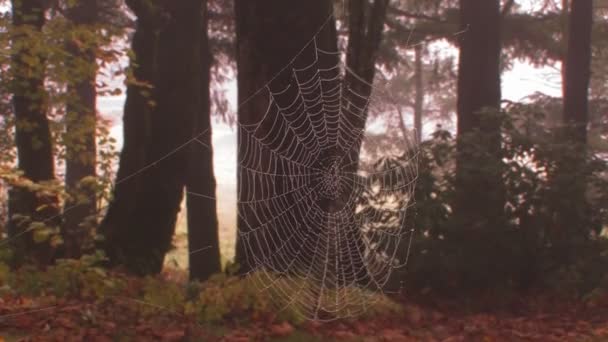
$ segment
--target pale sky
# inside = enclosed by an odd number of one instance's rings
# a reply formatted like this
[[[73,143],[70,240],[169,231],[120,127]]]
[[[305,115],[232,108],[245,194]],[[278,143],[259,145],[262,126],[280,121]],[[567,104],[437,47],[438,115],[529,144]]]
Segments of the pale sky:
[[[536,92],[542,92],[548,95],[555,96],[561,96],[561,82],[558,69],[549,67],[536,68],[526,63],[516,62],[512,70],[505,73],[502,78],[502,91],[504,100],[518,101]],[[235,129],[214,119],[213,128],[213,136],[215,159],[215,171],[218,185],[227,184],[236,184],[236,136]],[[113,97],[101,97],[98,101],[99,112],[105,117],[112,117],[116,125],[112,128],[112,135],[120,144],[122,140],[122,129],[121,118],[125,99],[124,95]],[[232,110],[236,110],[236,80],[230,80],[227,85],[227,94]],[[226,156],[235,156],[229,158]]]

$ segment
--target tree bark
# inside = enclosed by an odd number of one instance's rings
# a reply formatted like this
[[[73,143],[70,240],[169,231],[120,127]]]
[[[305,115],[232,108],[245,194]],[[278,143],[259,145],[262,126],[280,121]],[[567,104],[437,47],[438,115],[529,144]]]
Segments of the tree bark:
[[[589,85],[591,73],[591,37],[593,22],[593,0],[578,0],[572,2],[568,46],[567,58],[565,62],[564,97],[564,123],[572,127],[572,138],[573,142],[583,147],[587,144],[588,104]]]
[[[200,57],[201,39],[201,0],[193,0],[153,2],[140,0],[126,1],[137,17],[137,26],[132,45],[136,57],[132,62],[133,73],[138,82],[145,82],[149,85],[133,84],[128,86],[124,117],[124,129],[125,143],[121,156],[114,197],[101,228],[105,238],[105,249],[113,265],[125,265],[129,271],[139,274],[152,274],[161,272],[165,255],[171,247],[171,243],[187,177],[190,144],[201,132],[195,132],[197,118],[201,113],[201,61]]]
[[[12,56],[12,71],[14,76],[13,89],[13,101],[16,124],[15,132],[19,170],[23,172],[23,176],[35,183],[51,181],[55,179],[52,139],[47,116],[47,96],[44,84],[45,76],[45,58],[35,46],[35,35],[40,34],[45,23],[45,14],[44,1],[40,0],[11,0],[13,11],[13,24],[17,32],[13,40],[20,40],[25,43]],[[8,235],[15,249],[15,266],[30,256],[43,265],[51,261],[52,249],[48,243],[35,243],[32,238],[33,232],[29,223],[42,222],[49,226],[55,223],[47,221],[58,214],[58,201],[56,196],[42,194],[17,185],[10,190]],[[33,36],[29,37],[23,30],[30,30]],[[20,216],[29,218],[24,221],[17,218]]]
[[[238,95],[239,102],[238,119],[239,125],[237,158],[240,161],[247,156],[246,144],[249,137],[242,125],[258,123],[262,119],[268,105],[268,96],[260,92],[274,76],[278,76],[272,84],[280,89],[288,84],[292,69],[283,70],[313,38],[320,28],[324,27],[317,37],[318,47],[327,51],[336,51],[337,39],[334,20],[327,25],[326,20],[333,9],[329,0],[317,0],[290,2],[282,0],[263,1],[235,0],[237,43]],[[249,232],[248,223],[256,222],[255,213],[244,204],[247,200],[261,195],[248,190],[254,187],[255,180],[244,177],[245,173],[240,166],[237,172],[238,181],[237,186],[239,206],[238,228],[240,233],[237,240],[236,259],[240,273],[246,273],[254,269],[255,265],[249,252],[264,256],[268,247],[255,243],[245,246],[245,242],[240,234]],[[272,130],[272,122],[262,122],[259,128],[261,134]],[[260,159],[267,161],[270,156],[268,151],[262,149]],[[277,193],[285,192],[282,185],[277,183],[274,188]],[[337,61],[328,63],[328,67],[336,65]],[[287,170],[277,169],[279,173]]]
[[[561,140],[566,148],[563,152],[557,170],[556,186],[560,193],[556,210],[556,225],[558,229],[558,239],[557,244],[563,247],[556,250],[562,259],[567,261],[572,253],[570,246],[575,242],[587,238],[588,220],[588,204],[586,198],[587,178],[585,170],[587,152],[588,100],[591,71],[591,60],[592,54],[591,41],[593,21],[593,0],[577,0],[571,2],[568,36],[568,46],[565,63],[564,72],[563,120],[564,126],[561,136]]]
[[[346,64],[348,68],[367,83],[372,84],[373,82],[376,70],[376,60],[378,55],[383,33],[389,0],[376,0],[370,5],[367,1],[359,0],[349,1],[349,33]],[[346,75],[346,84],[351,87],[365,97],[369,97],[372,89],[370,86],[365,86],[352,75]]]
[[[504,216],[505,191],[502,178],[501,136],[500,129],[501,125],[499,115],[501,94],[500,71],[501,38],[500,27],[500,0],[461,0],[460,5],[461,28],[464,32],[460,37],[460,53],[458,83],[458,120],[457,161],[455,191],[454,214],[459,226],[464,230],[496,227]]]
[[[343,152],[346,156],[344,160],[346,165],[343,171],[353,175],[357,173],[359,166],[360,155],[368,112],[369,99],[372,93],[374,79],[376,72],[376,62],[380,47],[389,1],[385,0],[376,0],[372,3],[362,0],[349,1],[348,42],[346,60],[347,71],[344,77],[345,99],[345,105],[343,109],[344,120],[348,121],[355,131],[361,131],[360,135],[348,150]],[[345,273],[354,275],[358,283],[363,284],[367,283],[369,279],[363,258],[353,263],[345,263],[346,267],[351,267],[350,271],[346,268]],[[366,255],[366,248],[362,234],[362,229],[348,230],[345,234],[346,240],[351,242],[361,256]],[[336,210],[343,207],[348,199],[348,192],[343,198],[339,198],[331,204]],[[355,203],[348,210],[354,214],[356,210]],[[361,112],[357,114],[358,108],[364,108]]]
[[[221,271],[221,263],[216,200],[216,183],[213,168],[213,160],[210,97],[210,70],[212,57],[209,47],[208,24],[208,17],[207,0],[203,0],[203,13],[201,31],[201,108],[196,132],[204,132],[196,142],[192,144],[188,176],[186,185],[187,195],[189,269],[190,279],[203,281],[213,274]]]
[[[561,48],[561,62],[562,90],[562,94],[565,98],[566,74],[566,67],[568,56],[568,46],[570,34],[569,31],[569,27],[570,0],[561,0],[561,17],[560,24],[563,36],[562,35]]]
[[[95,225],[96,201],[93,181],[96,175],[96,87],[95,89],[97,71],[95,46],[80,48],[76,42],[69,41],[67,49],[71,54],[70,58],[76,61],[71,68],[78,71],[74,81],[68,85],[68,93],[71,99],[66,107],[66,171],[65,180],[70,199],[66,201],[63,230],[65,257],[74,258],[79,258],[89,242],[87,238],[91,236],[91,230]],[[67,17],[76,28],[81,27],[92,29],[97,22],[97,5],[96,1],[80,2],[67,9]]]
[[[502,159],[500,102],[501,96],[500,69],[501,40],[499,0],[460,0],[460,16],[462,33],[459,38],[460,48],[457,99],[457,118],[456,165],[454,187],[452,229],[447,232],[450,243],[457,246],[469,246],[458,250],[462,258],[460,275],[463,286],[483,288],[502,278],[502,273],[506,272],[509,265],[504,263],[511,250],[507,248],[503,240],[508,226],[506,222],[504,209],[506,198],[503,180],[504,166]],[[470,240],[476,240],[480,243],[467,244]],[[479,255],[485,255],[480,260]]]
[[[422,134],[423,126],[422,122],[423,118],[424,98],[423,78],[422,57],[422,46],[418,44],[415,48],[415,72],[414,76],[415,80],[415,90],[414,117],[415,137],[415,141],[418,143],[422,141]]]

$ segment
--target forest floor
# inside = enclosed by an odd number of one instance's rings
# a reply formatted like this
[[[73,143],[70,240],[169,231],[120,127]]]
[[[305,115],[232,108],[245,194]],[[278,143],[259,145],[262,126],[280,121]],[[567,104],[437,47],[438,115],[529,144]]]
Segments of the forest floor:
[[[292,324],[272,316],[234,319],[212,323],[202,324],[193,316],[128,296],[108,296],[102,299],[63,299],[48,295],[32,297],[6,293],[0,297],[0,341],[186,341],[216,341],[235,342],[258,341],[312,342],[331,341],[523,341],[608,341],[608,300],[595,301],[593,305],[569,302],[535,296],[518,297],[512,296],[510,300],[479,299],[469,300],[441,300],[427,295],[425,299],[414,302],[404,299],[396,299],[403,308],[399,314],[322,323],[310,322]]]

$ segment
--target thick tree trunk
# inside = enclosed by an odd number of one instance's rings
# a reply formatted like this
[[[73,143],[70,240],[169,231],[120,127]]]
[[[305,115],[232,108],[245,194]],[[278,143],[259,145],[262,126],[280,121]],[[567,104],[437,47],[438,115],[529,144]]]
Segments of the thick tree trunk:
[[[147,1],[133,0],[126,2],[137,16],[137,26],[133,41],[133,50],[135,54],[134,75],[139,82],[145,82],[150,85],[131,84],[127,91],[124,119],[125,145],[122,152],[114,197],[101,228],[106,238],[105,248],[112,263],[125,265],[131,272],[142,274],[159,273],[162,269],[165,254],[170,249],[187,175],[190,143],[201,132],[195,132],[197,118],[201,113],[201,71],[200,62],[201,0],[189,0],[155,3]]]
[[[587,238],[588,210],[587,201],[585,196],[587,178],[585,174],[585,168],[587,151],[588,97],[591,72],[591,37],[593,21],[593,0],[577,0],[571,2],[568,47],[564,71],[564,92],[563,117],[564,127],[560,139],[567,145],[559,164],[555,181],[562,198],[556,211],[556,223],[558,230],[558,239],[557,244],[561,246],[556,250],[564,260],[568,260],[572,251],[569,247],[579,240]]]
[[[328,51],[336,51],[337,39],[334,22],[327,23],[327,19],[332,10],[331,2],[327,0],[291,1],[277,0],[265,1],[235,0],[237,44],[238,88],[239,107],[238,116],[239,127],[237,159],[241,162],[247,155],[247,142],[250,138],[243,125],[258,123],[262,119],[268,106],[268,94],[259,92],[274,77],[283,73],[273,83],[273,88],[280,89],[287,85],[292,71],[290,63],[313,38],[320,28],[324,27],[317,37],[318,48]],[[251,192],[254,186],[255,179],[248,179],[240,166],[237,174],[238,180],[237,186],[239,206],[238,230],[241,234],[249,232],[248,224],[256,222],[254,211],[244,203],[248,200],[265,194]],[[245,246],[245,240],[239,236],[236,251],[236,262],[239,266],[239,272],[246,273],[255,268],[250,251],[258,256],[267,254],[262,250],[269,248],[250,240],[249,246]],[[272,122],[263,122],[259,129],[260,135],[271,130]],[[269,150],[261,149],[260,158],[267,161],[269,157]],[[278,181],[274,186],[276,193],[285,192]],[[326,67],[336,66],[337,61],[330,63]],[[276,173],[287,171],[279,168]]]
[[[221,267],[216,200],[216,183],[213,168],[213,159],[210,102],[210,70],[212,57],[209,48],[207,0],[203,0],[203,19],[201,33],[201,108],[196,132],[204,132],[197,143],[192,144],[188,177],[186,185],[187,195],[189,267],[190,278],[194,280],[205,280],[213,274],[221,271]]]
[[[51,135],[47,116],[47,97],[44,85],[45,73],[45,57],[41,55],[32,38],[24,37],[22,30],[30,30],[35,35],[41,32],[45,21],[44,0],[12,0],[14,28],[18,31],[14,39],[26,42],[13,56],[12,72],[14,76],[13,101],[16,124],[16,141],[19,170],[23,172],[24,177],[36,183],[54,180],[54,161]],[[10,190],[8,234],[15,248],[15,260],[17,265],[29,256],[44,264],[51,261],[51,249],[48,243],[35,243],[32,238],[33,231],[29,228],[31,222],[43,222],[48,225],[55,223],[47,221],[58,213],[58,202],[56,196],[41,195],[22,187],[16,186]],[[27,220],[21,220],[18,216],[27,217]]]
[[[458,86],[458,130],[456,184],[456,197],[454,205],[454,213],[462,229],[491,228],[499,223],[504,214],[505,192],[502,180],[502,168],[500,122],[499,114],[501,94],[500,69],[501,38],[500,31],[500,8],[498,0],[479,1],[475,0],[460,0],[461,26],[465,31],[460,37],[460,52]]]
[[[500,11],[499,0],[460,0],[460,16],[463,33],[460,37],[460,55],[459,62],[457,115],[458,121],[455,190],[453,206],[453,224],[455,229],[449,233],[451,243],[460,246],[474,238],[480,242],[460,251],[464,261],[460,275],[466,285],[483,287],[496,280],[501,278],[497,272],[508,272],[502,262],[507,259],[509,253],[501,239],[507,226],[504,218],[505,192],[502,176],[503,168],[501,145],[501,133],[500,104],[501,95],[500,72],[501,37],[500,28]],[[485,255],[484,259],[479,259],[478,255]]]
[[[96,206],[94,185],[91,181],[96,177],[96,90],[95,86],[97,70],[95,47],[88,47],[84,51],[74,42],[69,42],[67,49],[72,54],[71,58],[78,61],[71,66],[72,70],[79,70],[74,82],[68,85],[68,92],[72,100],[67,104],[66,131],[66,173],[65,178],[67,191],[70,195],[70,199],[66,201],[64,219],[63,234],[65,245],[65,257],[78,258],[82,255],[83,250],[91,241],[87,240],[95,223]],[[86,27],[91,30],[97,22],[97,5],[96,1],[77,3],[67,11],[68,18],[75,27]]]

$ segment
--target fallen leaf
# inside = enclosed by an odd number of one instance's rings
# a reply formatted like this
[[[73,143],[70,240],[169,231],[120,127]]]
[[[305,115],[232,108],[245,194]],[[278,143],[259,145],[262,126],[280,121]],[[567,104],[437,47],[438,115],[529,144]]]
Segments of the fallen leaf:
[[[284,323],[271,326],[270,331],[271,336],[278,337],[282,337],[287,336],[293,333],[294,329],[292,325],[287,322],[284,322]]]
[[[404,308],[404,312],[406,320],[411,324],[415,326],[417,326],[422,322],[423,318],[423,314],[422,309],[416,306],[412,305],[408,305]]]
[[[162,334],[163,341],[180,341],[184,338],[185,334],[184,330],[183,329],[179,330],[168,331]]]
[[[357,337],[357,335],[350,331],[349,331],[339,330],[341,331],[337,331],[332,334],[335,338],[340,339],[353,339]]]

